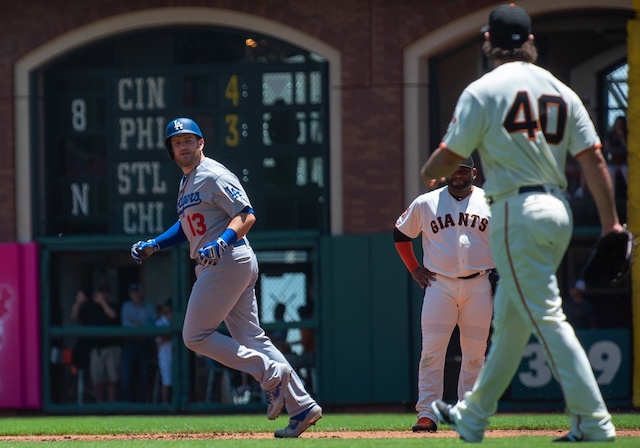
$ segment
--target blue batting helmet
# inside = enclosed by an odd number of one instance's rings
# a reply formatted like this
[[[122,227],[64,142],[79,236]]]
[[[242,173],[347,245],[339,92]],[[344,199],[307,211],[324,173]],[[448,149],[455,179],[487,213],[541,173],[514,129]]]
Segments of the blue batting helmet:
[[[203,138],[202,132],[197,124],[192,120],[188,118],[176,118],[169,123],[166,128],[165,134],[165,138],[164,142],[170,158],[173,159],[173,155],[170,140],[172,136],[179,134],[187,133],[194,134],[201,138]]]

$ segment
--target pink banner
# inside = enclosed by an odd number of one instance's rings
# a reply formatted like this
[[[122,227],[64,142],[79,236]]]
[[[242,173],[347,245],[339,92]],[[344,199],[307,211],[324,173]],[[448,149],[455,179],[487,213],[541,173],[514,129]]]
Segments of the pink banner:
[[[40,409],[42,405],[40,381],[41,366],[40,353],[38,261],[38,252],[36,243],[22,244],[0,244],[0,408],[27,409]]]

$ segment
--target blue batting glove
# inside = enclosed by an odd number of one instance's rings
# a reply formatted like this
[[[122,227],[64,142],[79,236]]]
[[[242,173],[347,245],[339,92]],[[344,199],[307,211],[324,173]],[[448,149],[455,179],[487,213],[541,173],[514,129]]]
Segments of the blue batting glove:
[[[131,256],[137,264],[142,264],[142,260],[148,257],[160,249],[158,244],[155,239],[150,239],[146,241],[139,241],[131,246]]]
[[[215,241],[209,243],[198,250],[198,263],[204,266],[215,266],[222,256],[226,250],[228,246],[227,242],[221,237],[218,237]]]

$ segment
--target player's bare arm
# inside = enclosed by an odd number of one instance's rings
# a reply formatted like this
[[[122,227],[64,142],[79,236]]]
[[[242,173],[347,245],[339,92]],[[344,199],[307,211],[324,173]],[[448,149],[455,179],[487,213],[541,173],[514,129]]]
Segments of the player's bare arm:
[[[414,252],[411,238],[403,233],[395,226],[393,234],[394,242],[397,251],[412,277],[419,285],[423,289],[430,286],[431,281],[434,281],[436,274],[421,266],[416,257]]]
[[[71,319],[73,320],[77,320],[79,319],[80,309],[84,303],[88,302],[88,297],[84,291],[81,290],[77,292],[76,297],[76,301],[75,301],[71,311]]]
[[[461,161],[465,160],[465,158],[446,148],[438,147],[431,155],[421,169],[420,175],[423,183],[426,187],[431,188],[435,187],[438,183],[443,182],[443,178],[449,177],[458,167]]]
[[[243,238],[248,232],[255,222],[256,218],[254,214],[249,212],[241,212],[232,219],[227,227],[235,231],[239,239]]]
[[[600,149],[593,148],[579,153],[576,158],[582,168],[586,181],[588,187],[594,199],[599,215],[601,226],[601,234],[604,235],[613,232],[622,232],[623,228],[619,221],[614,199],[612,182],[608,171],[607,164]]]

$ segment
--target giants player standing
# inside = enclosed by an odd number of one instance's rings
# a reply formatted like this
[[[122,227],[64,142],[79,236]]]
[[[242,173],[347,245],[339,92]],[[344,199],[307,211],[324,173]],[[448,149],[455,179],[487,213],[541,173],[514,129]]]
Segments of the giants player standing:
[[[458,100],[452,120],[439,148],[434,151],[421,170],[423,182],[428,185],[433,179],[448,175],[460,161],[477,149],[482,159],[486,193],[491,204],[492,222],[490,238],[495,261],[501,277],[495,298],[492,341],[485,365],[471,391],[453,407],[438,399],[431,404],[440,421],[450,424],[466,442],[481,442],[491,415],[496,412],[499,399],[510,383],[520,363],[524,349],[533,333],[543,347],[548,366],[561,386],[571,427],[566,435],[555,440],[560,442],[611,441],[615,439],[616,432],[587,356],[565,316],[556,275],[572,237],[572,213],[564,194],[567,184],[564,170],[567,154],[574,155],[582,169],[598,210],[602,235],[623,232],[616,210],[611,180],[601,149],[601,143],[586,109],[577,94],[546,70],[536,65],[537,51],[531,31],[531,19],[524,9],[513,4],[506,4],[492,10],[484,35],[483,53],[495,64],[493,70],[467,86]]]
[[[267,415],[269,419],[276,419],[284,406],[291,417],[288,427],[275,431],[275,437],[297,437],[322,417],[322,410],[306,391],[301,380],[282,354],[265,334],[259,323],[255,286],[258,276],[257,258],[249,244],[246,235],[256,219],[250,202],[238,178],[220,163],[204,155],[204,138],[198,125],[190,118],[178,118],[167,124],[165,143],[170,158],[182,169],[184,175],[180,184],[177,205],[179,220],[167,231],[154,239],[136,242],[131,249],[131,256],[138,263],[156,251],[188,241],[190,245],[190,256],[198,262],[196,277],[188,302],[183,327],[183,339],[187,347],[230,368],[250,374],[267,393],[268,404]],[[226,324],[230,337],[217,331],[222,322]]]
[[[418,420],[412,431],[437,432],[437,418],[431,407],[433,401],[443,397],[445,359],[450,338],[455,327],[459,327],[462,358],[457,390],[458,397],[462,399],[464,393],[471,389],[484,361],[493,308],[490,274],[495,267],[489,244],[489,226],[491,214],[483,189],[472,184],[477,172],[472,157],[459,164],[458,169],[449,177],[447,186],[429,192],[417,197],[397,220],[393,234],[396,248],[412,277],[425,290],[421,318],[422,347],[418,373],[418,399],[416,405]],[[416,259],[411,240],[422,234],[423,262],[422,267]]]

